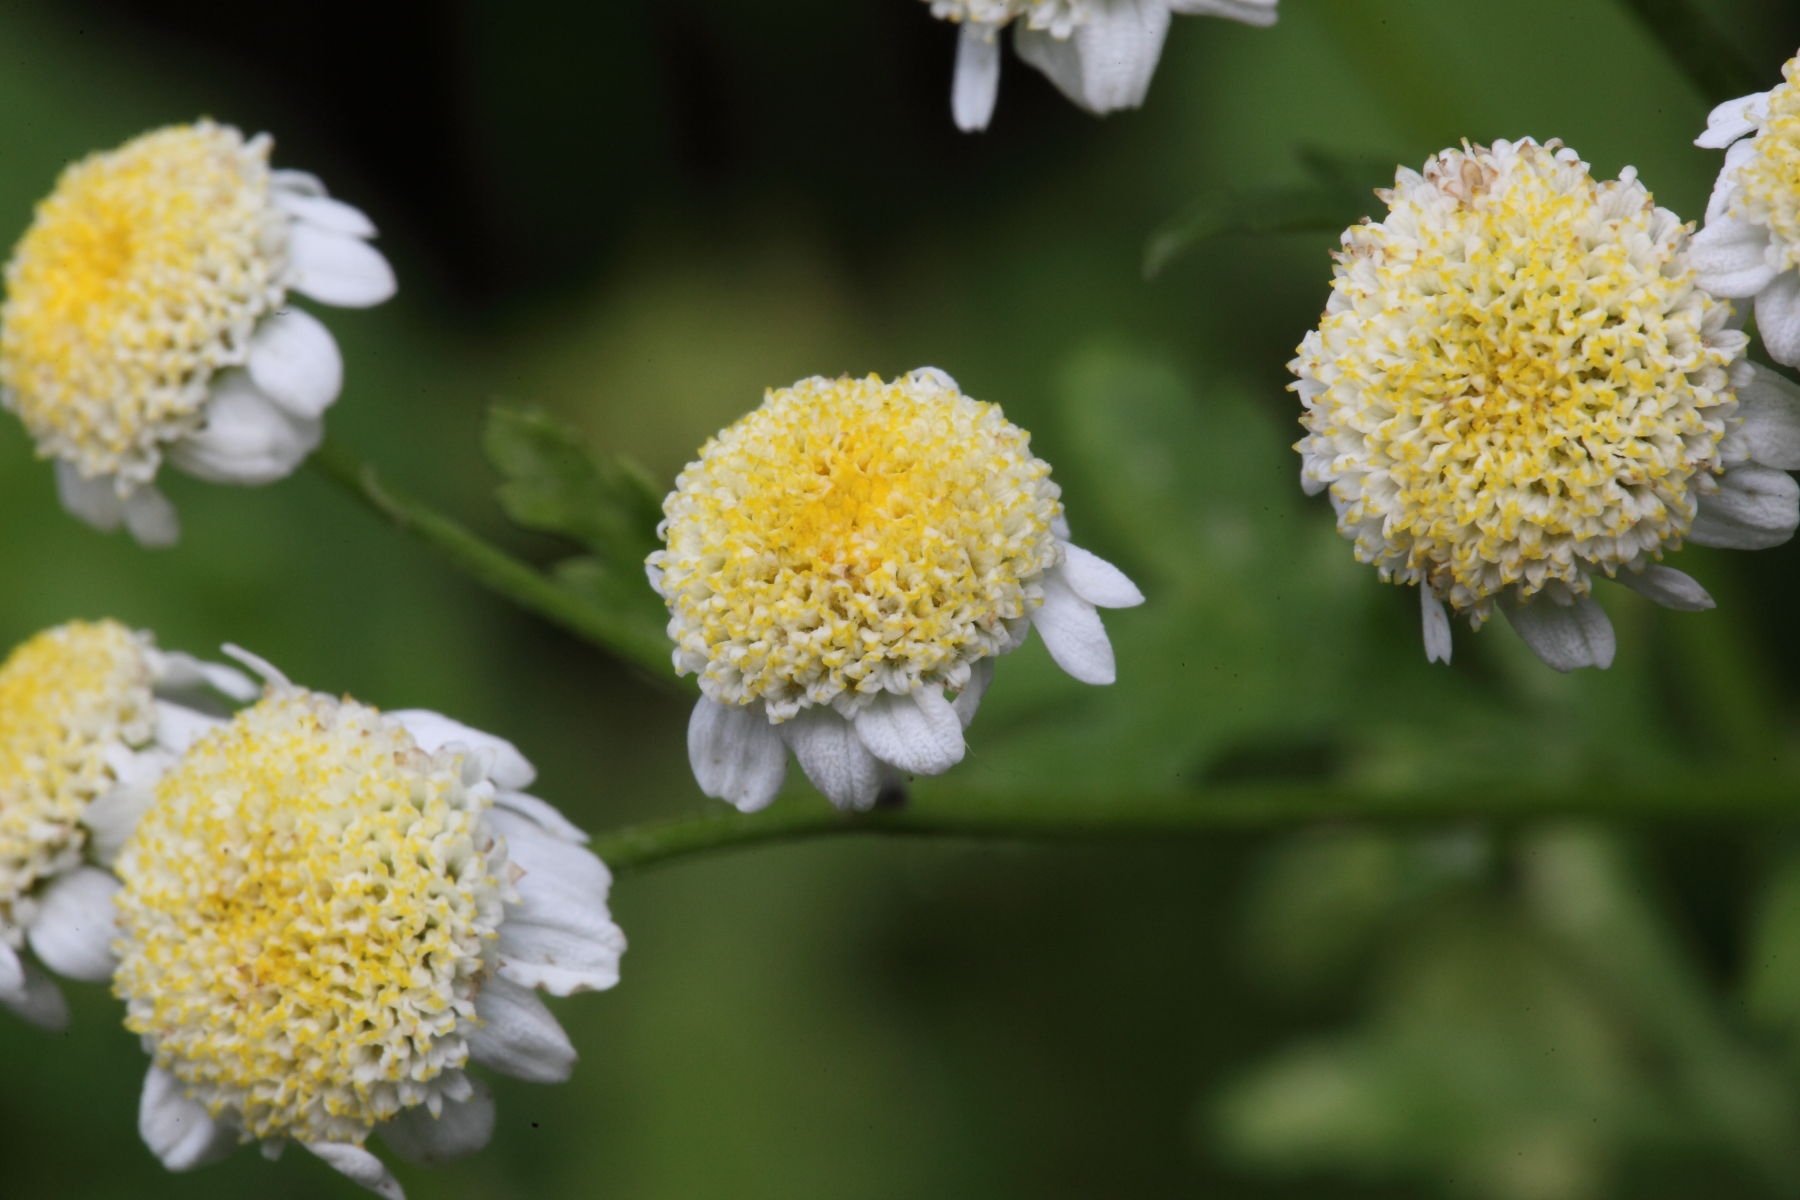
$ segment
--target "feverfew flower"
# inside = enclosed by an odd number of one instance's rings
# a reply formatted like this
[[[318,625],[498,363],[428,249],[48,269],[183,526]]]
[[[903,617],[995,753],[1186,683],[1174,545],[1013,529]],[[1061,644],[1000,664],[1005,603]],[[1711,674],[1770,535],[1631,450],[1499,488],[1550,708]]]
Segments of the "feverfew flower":
[[[763,405],[706,443],[665,502],[660,534],[667,547],[649,556],[649,579],[668,605],[676,671],[697,673],[702,692],[688,728],[690,759],[702,791],[751,812],[768,805],[783,784],[789,747],[810,780],[840,808],[868,809],[903,774],[938,775],[962,759],[965,729],[991,678],[994,658],[1016,649],[1035,625],[1056,663],[1080,681],[1105,685],[1115,679],[1113,653],[1095,608],[1137,605],[1143,596],[1117,569],[1071,543],[1049,465],[1030,454],[1029,434],[1006,421],[998,407],[966,397],[945,373],[927,367],[896,381],[816,377],[767,393]]]
[[[999,32],[1011,24],[1017,54],[1042,72],[1078,106],[1097,114],[1141,106],[1160,55],[1172,14],[1212,15],[1265,27],[1275,22],[1277,0],[927,0],[934,16],[961,24],[952,92],[952,114],[960,130],[974,131],[986,128],[995,106],[1000,72]]]
[[[1773,89],[1722,103],[1710,113],[1707,130],[1695,142],[1701,147],[1727,150],[1708,208],[1705,228],[1693,238],[1692,254],[1700,285],[1717,295],[1735,299],[1753,299],[1758,329],[1771,358],[1790,366],[1800,366],[1800,58],[1794,58],[1783,66],[1784,82]]]
[[[16,248],[6,270],[7,299],[0,313],[0,402],[20,417],[45,457],[54,458],[64,508],[104,531],[123,523],[143,545],[171,545],[180,530],[175,513],[154,482],[164,457],[202,480],[243,485],[267,484],[290,473],[320,441],[323,414],[339,394],[343,367],[336,343],[318,319],[286,304],[289,290],[333,306],[367,306],[389,298],[396,288],[391,268],[368,243],[376,230],[360,211],[331,198],[311,174],[269,169],[270,139],[203,121],[154,131],[68,167]]]
[[[113,985],[152,1060],[140,1106],[140,1131],[169,1169],[187,1170],[254,1139],[272,1156],[293,1140],[373,1192],[399,1198],[401,1188],[364,1142],[375,1132],[408,1159],[433,1163],[483,1146],[495,1125],[492,1095],[464,1070],[471,1061],[532,1081],[566,1080],[576,1053],[534,988],[560,995],[614,985],[625,940],[607,912],[610,875],[575,828],[546,803],[523,793],[535,771],[511,744],[425,711],[390,713],[293,687],[263,666],[274,681],[261,701],[200,738],[155,788],[155,798],[118,858],[119,964]]]
[[[1743,359],[1747,338],[1730,326],[1730,308],[1698,288],[1688,254],[1690,228],[1653,200],[1628,167],[1617,181],[1596,182],[1572,150],[1525,140],[1443,152],[1378,195],[1390,208],[1386,220],[1347,229],[1326,314],[1289,365],[1303,406],[1302,481],[1309,495],[1328,488],[1341,532],[1387,581],[1419,586],[1427,657],[1447,662],[1452,648],[1445,605],[1478,627],[1498,606],[1541,659],[1559,670],[1609,665],[1615,649],[1611,624],[1589,593],[1595,576],[1615,579],[1673,609],[1694,610],[1713,605],[1699,583],[1658,561],[1683,543],[1753,549],[1784,543],[1800,522],[1795,481],[1782,471],[1800,467],[1800,388]]]
[[[63,996],[47,975],[21,954],[28,945],[40,962],[67,977],[101,981],[111,975],[112,895],[118,884],[105,868],[138,811],[132,796],[215,718],[206,714],[200,693],[213,688],[244,699],[254,690],[238,672],[157,650],[150,637],[111,621],[75,622],[42,632],[16,648],[0,666],[0,1004],[41,1025],[60,1028],[68,1018]]]

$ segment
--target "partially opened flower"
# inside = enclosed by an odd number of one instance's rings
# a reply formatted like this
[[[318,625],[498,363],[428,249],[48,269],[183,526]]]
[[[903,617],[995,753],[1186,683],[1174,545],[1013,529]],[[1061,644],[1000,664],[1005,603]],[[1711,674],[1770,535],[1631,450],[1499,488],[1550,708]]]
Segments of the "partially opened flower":
[[[63,976],[102,981],[111,975],[112,895],[117,883],[105,868],[136,816],[132,796],[212,721],[201,693],[214,688],[242,698],[254,690],[237,672],[158,650],[148,635],[104,621],[75,622],[44,631],[19,646],[0,665],[0,1004],[40,1024],[59,1028],[68,1017],[61,991],[25,952]]]
[[[1696,145],[1727,151],[1707,211],[1705,228],[1693,238],[1693,257],[1701,286],[1721,297],[1753,300],[1758,330],[1771,357],[1785,365],[1800,366],[1800,57],[1784,64],[1784,82],[1771,90],[1728,101],[1715,107]]]
[[[169,1169],[186,1170],[253,1139],[272,1155],[293,1140],[371,1190],[397,1198],[400,1186],[364,1142],[375,1132],[404,1157],[431,1163],[483,1146],[495,1126],[492,1095],[464,1069],[472,1062],[539,1083],[566,1080],[576,1053],[535,990],[558,995],[613,986],[625,940],[607,912],[610,875],[575,828],[546,803],[523,793],[535,772],[512,745],[429,712],[390,713],[294,687],[276,678],[264,699],[200,738],[157,786],[153,802],[119,856],[117,992],[152,1061],[139,1109],[142,1136]]]
[[[20,417],[44,456],[53,458],[65,508],[103,530],[123,524],[145,545],[169,545],[179,536],[174,509],[154,484],[163,459],[207,481],[246,485],[269,483],[290,473],[320,441],[323,414],[339,394],[343,365],[334,339],[318,320],[287,302],[290,290],[325,304],[365,307],[391,296],[395,281],[386,260],[367,243],[376,231],[362,212],[327,196],[316,177],[270,168],[268,135],[245,139],[233,128],[203,121],[154,131],[68,167],[16,248],[6,271],[7,298],[0,316],[0,402]]]
[[[1800,490],[1783,470],[1800,468],[1800,388],[1744,359],[1746,335],[1730,326],[1730,307],[1698,288],[1688,254],[1690,228],[1653,200],[1628,167],[1617,181],[1596,182],[1572,150],[1526,141],[1444,151],[1382,193],[1388,217],[1346,230],[1326,314],[1290,364],[1303,406],[1302,481],[1309,494],[1328,489],[1341,532],[1385,580],[1419,587],[1427,655],[1448,662],[1452,646],[1445,606],[1479,626],[1498,606],[1540,658],[1558,670],[1609,665],[1614,653],[1613,629],[1589,591],[1595,578],[1612,578],[1676,610],[1712,607],[1699,583],[1659,561],[1684,542],[1755,550],[1785,542],[1800,522]]]
[[[934,16],[961,24],[952,92],[952,114],[960,130],[975,131],[987,127],[996,102],[1000,71],[1000,30],[1012,26],[1016,53],[1041,71],[1077,105],[1098,115],[1143,104],[1173,14],[1220,16],[1263,27],[1275,22],[1277,0],[927,0]]]
[[[769,804],[783,783],[790,746],[808,778],[840,808],[867,808],[904,774],[940,774],[962,759],[964,732],[991,677],[994,659],[1018,647],[1035,626],[1056,663],[1080,681],[1104,685],[1114,680],[1114,655],[1095,608],[1136,605],[1143,596],[1117,569],[1071,543],[1050,466],[1030,453],[1029,434],[1006,421],[997,406],[975,401],[941,371],[924,368],[896,381],[816,377],[767,393],[763,405],[709,441],[664,503],[663,549],[649,558],[649,576],[670,610],[676,670],[697,673],[702,692],[688,729],[691,762],[702,791],[749,812]]]

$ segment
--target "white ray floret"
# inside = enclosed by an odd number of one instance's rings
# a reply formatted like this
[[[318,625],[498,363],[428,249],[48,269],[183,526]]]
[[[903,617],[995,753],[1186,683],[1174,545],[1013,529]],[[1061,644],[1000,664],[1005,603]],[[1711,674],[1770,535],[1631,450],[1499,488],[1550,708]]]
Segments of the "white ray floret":
[[[139,1127],[148,1146],[173,1171],[202,1165],[244,1141],[260,1141],[269,1154],[294,1141],[371,1191],[399,1198],[399,1183],[365,1143],[375,1133],[407,1159],[433,1164],[481,1148],[495,1127],[492,1094],[465,1070],[472,1062],[537,1083],[564,1081],[576,1054],[537,991],[559,996],[614,986],[625,942],[607,909],[610,875],[576,828],[543,801],[524,793],[535,772],[512,744],[427,711],[390,713],[301,689],[274,675],[263,699],[200,737],[156,785],[155,798],[117,859],[118,967],[113,983],[152,1061],[142,1096]]]
[[[68,167],[16,248],[6,270],[7,299],[0,313],[0,403],[17,414],[55,468],[60,498],[69,511],[103,530],[125,525],[141,544],[166,546],[177,539],[179,522],[155,480],[164,461],[207,481],[241,485],[267,484],[292,472],[321,440],[323,415],[342,389],[342,362],[336,342],[319,320],[288,302],[290,292],[333,306],[372,306],[394,294],[393,270],[370,244],[375,228],[360,211],[328,196],[316,177],[269,167],[271,139],[205,121],[157,130]]]
[[[1684,543],[1757,549],[1785,542],[1800,522],[1800,490],[1786,471],[1800,467],[1800,387],[1744,359],[1747,337],[1730,325],[1730,307],[1697,286],[1689,226],[1655,203],[1629,167],[1617,181],[1596,182],[1573,150],[1528,140],[1445,151],[1380,193],[1388,216],[1346,230],[1326,314],[1290,364],[1303,407],[1302,482],[1309,494],[1328,489],[1341,532],[1387,581],[1420,587],[1425,651],[1432,661],[1450,661],[1449,610],[1479,626],[1498,608],[1540,657],[1558,670],[1610,665],[1615,648],[1611,625],[1590,593],[1594,578],[1614,578],[1671,609],[1695,610],[1713,604],[1700,584],[1658,560]]]
[[[999,40],[1002,30],[1011,27],[1017,55],[1044,73],[1072,102],[1098,115],[1143,104],[1173,15],[1184,14],[1218,16],[1264,27],[1276,21],[1276,0],[926,0],[935,16],[961,25],[952,86],[952,113],[957,126],[966,132],[986,129],[996,103],[1001,67]]]
[[[255,687],[237,671],[158,650],[149,635],[106,621],[70,623],[42,632],[16,648],[0,665],[0,1004],[37,1023],[56,1029],[68,1020],[63,996],[40,964],[69,979],[105,980],[111,976],[112,895],[118,884],[107,868],[142,807],[147,788],[200,731],[219,720],[208,692],[245,700]]]
[[[688,750],[701,791],[751,812],[767,805],[782,787],[790,748],[812,783],[841,808],[867,808],[902,775],[939,775],[962,759],[965,729],[991,677],[993,659],[1018,647],[1035,626],[1057,664],[1084,683],[1112,683],[1114,656],[1095,608],[1135,606],[1143,597],[1116,567],[1071,544],[1050,467],[1029,453],[1029,435],[1007,421],[996,406],[968,398],[945,373],[927,367],[896,381],[816,377],[768,393],[762,406],[708,442],[664,503],[663,549],[649,558],[649,579],[668,605],[676,671],[697,674],[702,692],[689,725]]]

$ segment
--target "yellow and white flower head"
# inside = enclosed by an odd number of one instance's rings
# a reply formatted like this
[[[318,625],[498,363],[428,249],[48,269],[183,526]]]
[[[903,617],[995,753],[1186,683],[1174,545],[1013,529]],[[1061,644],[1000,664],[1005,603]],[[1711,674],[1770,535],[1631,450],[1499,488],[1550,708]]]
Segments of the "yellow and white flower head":
[[[1035,626],[1056,663],[1083,683],[1108,684],[1115,678],[1113,653],[1095,607],[1135,606],[1143,596],[1117,569],[1071,543],[1050,466],[1030,453],[1029,434],[1008,422],[997,406],[973,400],[942,372],[927,367],[895,380],[814,377],[767,393],[761,406],[707,442],[666,500],[659,533],[667,547],[649,556],[649,577],[669,608],[676,670],[698,674],[702,695],[692,714],[687,744],[701,790],[749,812],[767,806],[783,784],[789,747],[809,779],[840,808],[866,809],[902,775],[942,774],[964,756],[964,736],[999,656],[1016,649]]]
[[[1784,82],[1770,90],[1721,103],[1710,114],[1706,131],[1695,142],[1702,147],[1727,151],[1708,207],[1705,228],[1693,238],[1693,259],[1701,286],[1721,297],[1753,300],[1758,330],[1771,358],[1790,366],[1800,366],[1800,57],[1784,64]]]
[[[331,306],[371,306],[393,295],[396,281],[384,257],[368,244],[375,228],[359,210],[332,198],[311,174],[270,168],[271,139],[205,121],[155,131],[69,166],[15,249],[6,271],[7,300],[0,312],[0,402],[20,417],[45,457],[54,458],[61,501],[68,510],[102,530],[124,525],[145,545],[170,545],[178,536],[177,516],[154,482],[164,459],[202,480],[241,485],[266,484],[290,474],[321,440],[323,414],[339,395],[343,364],[334,338],[316,318],[289,303],[290,291]]]
[[[1277,0],[928,0],[933,16],[961,24],[952,89],[952,111],[957,126],[967,132],[987,128],[997,98],[1000,70],[999,31],[1011,25],[1015,49],[1020,57],[1041,71],[1078,106],[1097,115],[1140,106],[1145,98],[1173,14],[1211,15],[1264,27],[1275,22]]]
[[[1658,561],[1683,543],[1754,549],[1786,542],[1800,522],[1796,484],[1783,470],[1800,468],[1800,389],[1743,359],[1747,337],[1730,325],[1730,308],[1698,287],[1689,254],[1691,228],[1655,204],[1630,167],[1615,181],[1597,182],[1572,150],[1528,140],[1446,150],[1379,193],[1388,216],[1346,230],[1326,313],[1289,365],[1303,406],[1302,481],[1309,495],[1328,489],[1341,532],[1386,581],[1419,586],[1427,657],[1448,662],[1452,646],[1445,605],[1478,627],[1498,606],[1541,659],[1559,670],[1609,665],[1614,653],[1613,629],[1589,591],[1595,577],[1612,578],[1673,609],[1707,609],[1713,601],[1694,579]]]
[[[140,1107],[140,1130],[150,1148],[173,1171],[201,1165],[243,1141],[259,1141],[270,1156],[295,1141],[370,1190],[397,1198],[400,1186],[365,1143],[373,1132],[408,1159],[433,1163],[483,1146],[495,1126],[492,1094],[465,1070],[472,1062],[539,1083],[564,1081],[576,1057],[564,1031],[535,993],[565,994],[614,986],[625,941],[606,907],[611,878],[580,832],[545,802],[524,793],[535,771],[510,743],[425,711],[389,713],[292,686],[264,664],[256,664],[272,681],[263,698],[199,739],[156,786],[155,797],[117,859],[118,966],[113,985],[152,1060]]]
[[[83,980],[104,980],[111,975],[112,895],[117,885],[106,867],[129,831],[145,786],[199,733],[215,721],[211,691],[246,699],[255,688],[234,670],[158,650],[149,635],[103,620],[71,623],[42,632],[20,645],[0,665],[0,1004],[45,1027],[61,1027],[68,1015],[60,990],[23,952],[62,975]]]

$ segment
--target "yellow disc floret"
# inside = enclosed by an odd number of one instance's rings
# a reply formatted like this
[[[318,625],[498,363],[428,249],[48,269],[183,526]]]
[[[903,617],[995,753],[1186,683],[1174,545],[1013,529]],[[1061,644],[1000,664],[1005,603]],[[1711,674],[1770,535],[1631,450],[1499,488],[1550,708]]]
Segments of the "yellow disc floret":
[[[1784,267],[1800,267],[1800,58],[1788,60],[1783,69],[1785,82],[1769,92],[1769,113],[1761,123],[1751,152],[1736,173],[1737,190],[1730,215],[1771,230]]]
[[[87,805],[114,783],[107,750],[147,742],[155,728],[151,673],[139,635],[111,621],[92,624],[72,623],[43,632],[16,648],[0,667],[0,938],[17,945],[20,908],[35,885],[78,862],[86,839],[81,822]]]
[[[159,130],[70,166],[41,205],[6,270],[8,297],[0,317],[0,394],[37,440],[41,453],[75,463],[86,476],[112,475],[141,484],[155,475],[162,444],[197,428],[212,373],[245,362],[252,326],[283,299],[288,220],[271,200],[267,137],[245,141],[235,129],[202,122]]]
[[[120,963],[114,985],[128,1006],[127,1025],[195,1098],[253,1138],[362,1142],[374,1123],[461,1087],[477,990],[486,978],[506,898],[504,848],[486,833],[483,817],[493,792],[456,753],[425,754],[400,724],[354,702],[284,687],[200,739],[158,786],[154,803],[119,857]]]
[[[812,378],[768,393],[762,406],[708,442],[665,503],[664,549],[650,558],[669,608],[678,670],[698,672],[706,694],[727,703],[765,702],[773,719],[784,720],[806,704],[857,705],[879,690],[906,692],[919,685],[961,686],[971,662],[1011,647],[1015,624],[1042,596],[1039,577],[1061,559],[1053,528],[1061,509],[1048,465],[1030,454],[1028,434],[1005,420],[997,407],[963,396],[942,373],[926,370],[897,381]]]
[[[1736,413],[1727,370],[1742,355],[1745,337],[1726,328],[1729,307],[1695,288],[1685,253],[1690,229],[1653,201],[1629,167],[1618,181],[1597,183],[1572,151],[1525,141],[1442,152],[1419,174],[1403,170],[1385,200],[1388,218],[1346,231],[1327,313],[1290,365],[1306,409],[1301,450],[1310,486],[1329,485],[1342,531],[1387,580],[1422,584],[1479,623],[1504,591],[1523,599],[1555,579],[1580,595],[1594,569],[1609,575],[1679,545],[1693,519],[1698,496],[1716,489],[1720,443]]]

